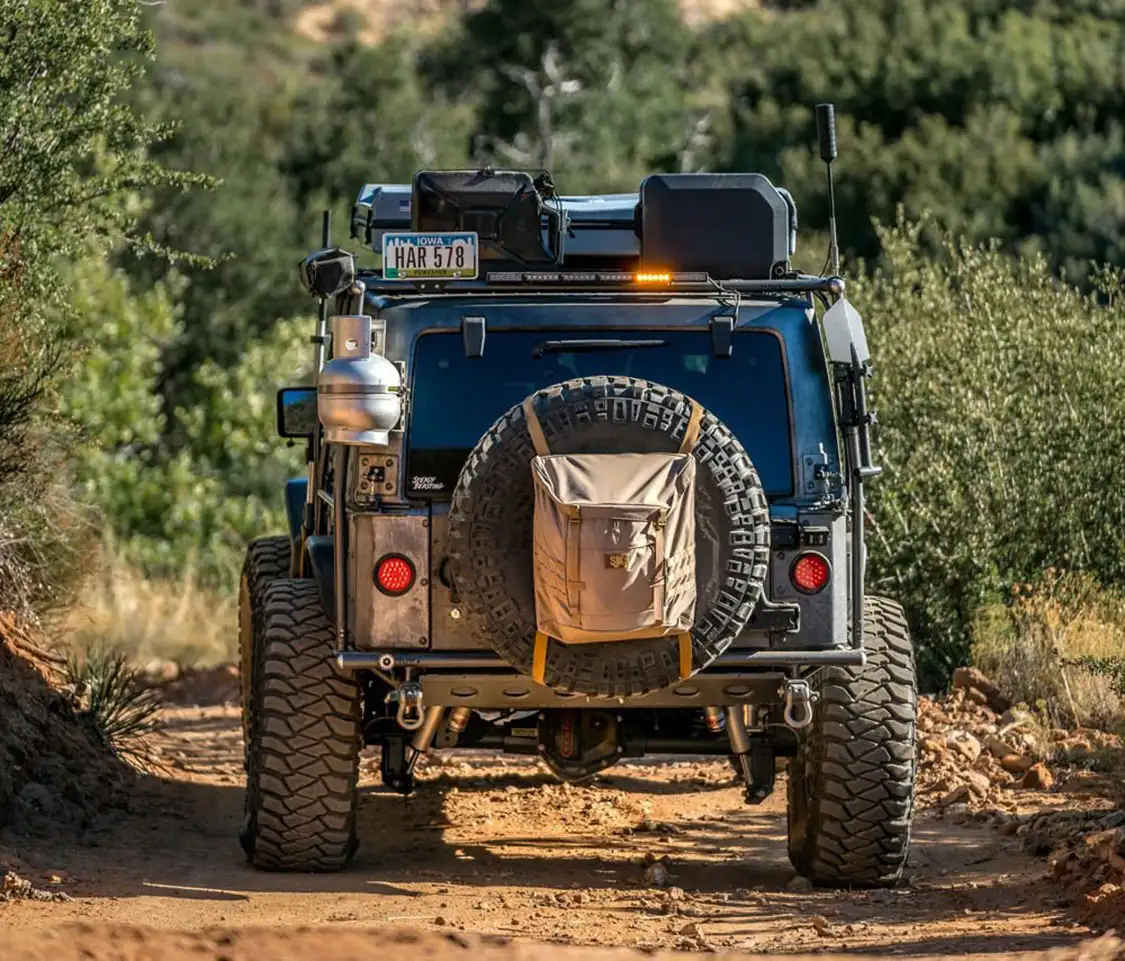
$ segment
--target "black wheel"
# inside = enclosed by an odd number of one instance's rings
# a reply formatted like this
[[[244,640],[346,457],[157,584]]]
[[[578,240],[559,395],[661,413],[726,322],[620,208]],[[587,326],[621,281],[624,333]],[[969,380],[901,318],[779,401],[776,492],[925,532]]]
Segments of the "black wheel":
[[[915,790],[917,689],[912,642],[901,605],[884,598],[868,597],[865,602],[865,642],[868,658],[865,668],[823,668],[813,686],[818,695],[813,719],[796,757],[790,761],[788,789],[789,853],[796,870],[815,884],[827,886],[884,887],[897,883],[906,862],[911,834]]]
[[[256,645],[255,639],[261,636],[262,607],[266,587],[276,579],[289,577],[291,546],[288,536],[272,536],[254,540],[248,546],[241,575],[239,602],[239,667],[244,753],[248,746],[253,705],[252,690],[253,653]]]
[[[479,442],[463,468],[453,497],[449,533],[452,575],[474,629],[520,672],[531,673],[536,625],[531,543],[533,492],[530,464],[534,451],[522,405],[517,405],[500,418]],[[698,670],[716,659],[745,627],[762,592],[769,552],[768,506],[756,469],[732,432],[710,412],[704,411],[700,436],[693,453],[697,461],[696,496],[696,555],[697,619],[692,631],[693,667]],[[672,452],[678,449],[692,411],[688,397],[665,386],[625,377],[594,377],[571,380],[536,392],[533,402],[552,453]],[[549,645],[545,682],[558,690],[605,696],[630,697],[669,686],[681,679],[677,643],[672,637],[605,644]]]
[[[245,821],[240,841],[251,862],[260,869],[309,872],[332,871],[344,867],[356,850],[356,808],[362,712],[358,684],[336,669],[334,633],[313,581],[284,579],[273,582],[265,591],[262,636],[253,664],[253,710],[249,748]]]

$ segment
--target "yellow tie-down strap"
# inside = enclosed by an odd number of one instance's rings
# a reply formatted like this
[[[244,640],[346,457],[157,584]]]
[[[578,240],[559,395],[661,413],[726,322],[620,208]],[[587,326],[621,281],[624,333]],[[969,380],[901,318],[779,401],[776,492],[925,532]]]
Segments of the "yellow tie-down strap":
[[[545,684],[545,672],[548,649],[550,638],[543,632],[537,630],[534,642],[531,676],[535,683]],[[681,681],[691,676],[693,669],[693,655],[691,634],[686,632],[677,635],[679,667]]]

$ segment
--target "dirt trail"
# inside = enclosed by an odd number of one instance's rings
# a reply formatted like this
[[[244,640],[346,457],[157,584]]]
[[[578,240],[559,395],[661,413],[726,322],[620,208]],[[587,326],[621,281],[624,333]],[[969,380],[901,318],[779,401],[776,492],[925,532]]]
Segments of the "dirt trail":
[[[27,956],[59,958],[58,926],[74,922],[96,927],[69,931],[67,951],[86,938],[119,956],[173,957],[202,950],[234,958],[230,940],[245,945],[245,928],[266,927],[303,956],[323,934],[299,928],[353,929],[348,943],[360,954],[366,929],[385,924],[437,932],[422,955],[463,954],[462,942],[485,957],[546,957],[517,946],[525,941],[670,950],[800,954],[824,951],[935,958],[958,954],[1038,954],[1078,945],[1087,931],[1062,915],[1043,877],[1043,864],[1022,853],[1018,842],[965,819],[961,824],[922,812],[907,885],[892,892],[829,893],[803,890],[786,860],[783,789],[762,808],[747,808],[724,762],[636,762],[611,770],[589,787],[562,786],[532,761],[487,755],[439,757],[425,768],[417,795],[404,800],[377,787],[374,758],[366,762],[360,829],[363,847],[352,869],[338,875],[298,876],[257,873],[246,866],[236,842],[242,803],[241,745],[236,711],[228,707],[171,708],[159,745],[168,774],[142,780],[126,813],[108,813],[80,844],[41,838],[14,851],[23,875],[74,898],[66,903],[14,902],[0,905],[0,935]],[[663,889],[646,882],[646,862],[665,858],[671,876]],[[517,947],[480,948],[464,938],[471,934],[516,939]],[[182,933],[174,937],[121,929],[122,924]],[[379,933],[380,950],[400,942]],[[203,935],[220,927],[236,934]]]

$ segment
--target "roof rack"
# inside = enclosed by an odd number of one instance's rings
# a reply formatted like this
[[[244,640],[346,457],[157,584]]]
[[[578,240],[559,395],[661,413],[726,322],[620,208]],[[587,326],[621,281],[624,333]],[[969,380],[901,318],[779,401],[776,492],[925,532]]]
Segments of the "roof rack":
[[[584,293],[685,294],[786,296],[807,293],[821,293],[836,298],[843,296],[846,285],[840,276],[815,276],[798,274],[771,279],[751,280],[716,280],[703,272],[591,271],[530,271],[516,270],[487,271],[480,279],[461,281],[385,281],[378,270],[360,271],[367,292],[393,296],[489,294],[519,291],[525,293],[579,292]]]

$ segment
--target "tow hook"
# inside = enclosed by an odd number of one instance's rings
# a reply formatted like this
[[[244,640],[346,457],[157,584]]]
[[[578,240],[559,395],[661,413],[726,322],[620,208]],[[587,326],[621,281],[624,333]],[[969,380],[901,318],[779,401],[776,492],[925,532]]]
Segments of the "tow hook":
[[[811,724],[813,717],[813,711],[812,706],[816,698],[807,680],[799,679],[788,679],[785,683],[785,700],[784,719],[786,724],[793,730],[802,730]]]
[[[396,699],[398,703],[396,718],[397,724],[403,729],[409,731],[418,730],[424,722],[425,717],[423,709],[423,692],[420,684],[415,681],[407,681],[388,696],[388,700]]]

